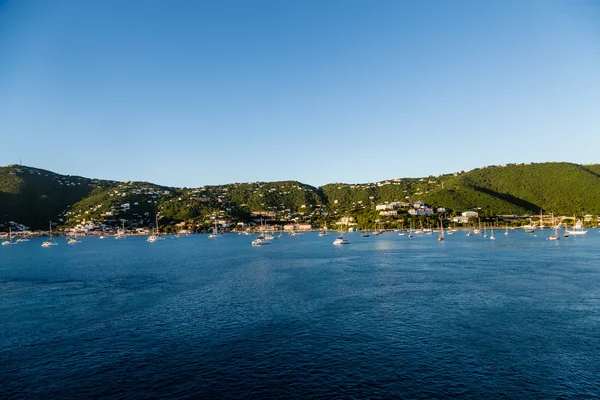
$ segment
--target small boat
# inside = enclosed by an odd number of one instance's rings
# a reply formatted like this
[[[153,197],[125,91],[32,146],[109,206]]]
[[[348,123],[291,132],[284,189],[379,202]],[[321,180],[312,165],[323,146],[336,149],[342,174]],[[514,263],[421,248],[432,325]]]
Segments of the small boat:
[[[152,243],[163,239],[164,238],[160,237],[158,221],[158,216],[159,214],[157,212],[156,217],[156,232],[154,232],[154,228],[153,227],[153,232],[149,237],[148,235],[147,242],[148,242]]]
[[[327,229],[327,225],[325,224],[323,228],[324,229],[320,231],[318,235],[320,237],[325,237],[330,235]]]
[[[552,213],[552,223],[554,227],[554,233],[549,236],[548,239],[549,240],[559,240],[558,229],[558,225],[554,223],[554,218]]]
[[[50,221],[50,231],[49,229],[50,235],[50,240],[44,241],[41,246],[45,248],[53,246],[57,246],[58,244],[59,243],[55,242],[52,234],[52,224]]]
[[[114,238],[117,240],[125,239],[127,236],[126,231],[124,225],[124,221],[122,224],[122,229],[117,231],[117,233]]]
[[[363,231],[360,236],[363,237],[369,237],[370,235],[368,231]]]
[[[338,245],[349,244],[350,242],[342,235],[335,239],[333,243],[334,245]]]
[[[4,246],[9,245],[14,245],[18,243],[18,241],[13,241],[12,236],[12,231],[10,227],[9,228],[9,239],[5,241],[4,241],[0,244]]]
[[[252,242],[252,246],[262,246],[271,244],[271,242],[265,238],[265,236],[261,234],[253,241]]]
[[[340,245],[347,244],[351,243],[345,238],[345,234],[342,230],[334,241],[333,244],[336,245]]]
[[[444,241],[445,237],[444,234],[444,230],[442,221],[440,218],[440,233],[438,237],[438,241]]]
[[[568,238],[569,237],[569,233],[566,222],[565,225],[565,233],[563,235],[564,238]]]
[[[491,233],[490,240],[495,240],[493,228],[493,225],[491,228]]]
[[[213,232],[210,234],[209,234],[208,238],[211,239],[219,237],[219,234],[217,226],[217,222],[215,220],[215,226],[214,224]]]
[[[72,237],[68,240],[68,244],[72,245],[74,244],[81,243],[81,241],[74,237]]]

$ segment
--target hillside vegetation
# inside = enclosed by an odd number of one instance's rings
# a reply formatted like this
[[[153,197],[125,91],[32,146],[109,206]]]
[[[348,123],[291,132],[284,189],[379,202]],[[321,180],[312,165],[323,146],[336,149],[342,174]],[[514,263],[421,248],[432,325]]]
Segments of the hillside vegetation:
[[[240,183],[188,189],[159,186],[145,182],[117,182],[62,175],[39,169],[15,165],[0,168],[0,224],[13,220],[39,230],[45,228],[50,220],[69,225],[91,220],[119,226],[123,221],[130,227],[150,226],[158,212],[162,220],[172,224],[182,222],[210,225],[211,221],[217,219],[247,222],[258,216],[275,217],[280,220],[309,221],[315,223],[331,223],[343,215],[353,215],[366,224],[373,224],[377,216],[375,205],[389,202],[422,200],[433,208],[444,207],[450,216],[466,210],[478,210],[482,216],[537,214],[541,211],[564,215],[600,214],[600,165],[581,165],[569,163],[541,163],[537,164],[514,164],[481,168],[466,172],[417,178],[401,178],[366,184],[333,183],[317,188],[295,181]]]

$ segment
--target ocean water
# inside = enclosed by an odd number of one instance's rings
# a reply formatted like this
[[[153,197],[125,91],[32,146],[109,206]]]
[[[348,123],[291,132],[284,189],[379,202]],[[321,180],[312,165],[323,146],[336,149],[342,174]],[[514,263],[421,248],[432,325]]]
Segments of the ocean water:
[[[572,237],[555,242],[546,240],[550,230],[531,235],[518,231],[496,232],[496,242],[458,232],[439,243],[434,235],[418,235],[411,239],[392,232],[368,238],[349,233],[350,245],[332,246],[335,235],[322,238],[313,233],[295,237],[285,236],[266,247],[251,247],[252,236],[225,235],[213,241],[200,234],[148,244],[141,236],[124,240],[84,238],[80,244],[68,246],[64,238],[57,247],[43,249],[37,240],[15,246],[0,246],[0,399],[153,398],[298,398],[571,398],[600,397],[600,231],[591,229],[585,237]]]

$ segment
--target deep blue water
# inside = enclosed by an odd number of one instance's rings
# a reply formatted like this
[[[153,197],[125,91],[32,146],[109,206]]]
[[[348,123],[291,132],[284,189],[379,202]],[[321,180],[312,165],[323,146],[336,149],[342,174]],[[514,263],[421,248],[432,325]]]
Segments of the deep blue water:
[[[212,241],[203,234],[149,244],[141,237],[123,240],[84,238],[81,244],[70,246],[62,238],[58,247],[42,249],[39,241],[0,247],[0,398],[340,398],[459,397],[467,398],[600,397],[600,230],[590,230],[587,236],[548,241],[549,230],[534,235],[513,231],[508,237],[497,231],[495,242],[458,233],[439,243],[434,236],[401,237],[392,232],[364,239],[349,233],[350,245],[333,247],[334,236],[320,238],[314,233],[275,240],[271,246],[251,247],[252,236],[227,235]]]

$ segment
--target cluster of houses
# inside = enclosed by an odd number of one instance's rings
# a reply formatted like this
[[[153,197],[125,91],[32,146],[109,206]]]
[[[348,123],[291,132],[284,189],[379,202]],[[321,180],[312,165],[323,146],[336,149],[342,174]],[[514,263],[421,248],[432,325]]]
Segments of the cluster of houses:
[[[432,215],[438,213],[445,213],[446,209],[443,207],[438,207],[437,209],[433,209],[428,206],[422,201],[406,202],[399,201],[397,202],[393,202],[377,205],[376,206],[376,211],[378,211],[380,216],[393,216],[398,214],[398,208],[408,208],[408,214],[416,216],[417,215]]]

